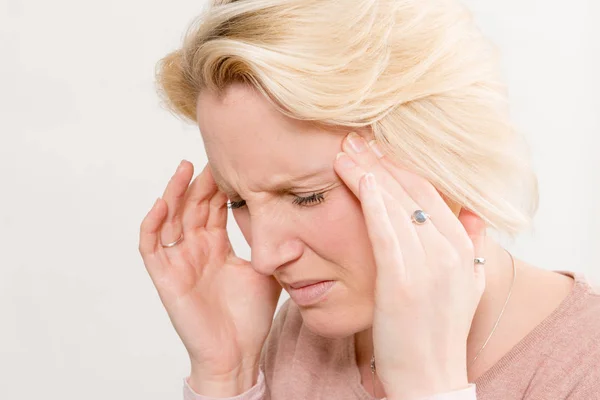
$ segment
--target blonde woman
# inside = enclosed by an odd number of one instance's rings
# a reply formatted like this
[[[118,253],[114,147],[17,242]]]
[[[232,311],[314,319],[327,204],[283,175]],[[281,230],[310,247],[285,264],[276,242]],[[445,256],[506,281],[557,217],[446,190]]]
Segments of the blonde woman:
[[[185,399],[387,399],[391,400],[442,399],[600,399],[600,296],[581,275],[566,271],[547,271],[515,258],[485,231],[492,230],[512,236],[529,227],[537,204],[536,179],[528,160],[526,148],[510,123],[496,55],[462,6],[452,0],[218,0],[191,27],[182,46],[159,62],[158,83],[168,105],[178,114],[198,124],[209,162],[193,181],[193,164],[184,160],[141,225],[139,251],[174,326],[189,354],[192,372],[183,381]],[[226,231],[228,206],[251,249],[251,261],[236,257]],[[282,287],[292,298],[273,316]]]

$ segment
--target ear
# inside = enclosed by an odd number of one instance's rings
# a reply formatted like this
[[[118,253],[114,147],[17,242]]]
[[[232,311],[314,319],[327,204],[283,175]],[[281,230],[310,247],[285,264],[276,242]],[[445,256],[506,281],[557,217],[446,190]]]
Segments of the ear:
[[[475,257],[484,256],[479,252],[483,252],[486,233],[486,224],[480,217],[471,211],[463,207],[459,213],[458,218],[470,238],[473,242],[475,250]]]

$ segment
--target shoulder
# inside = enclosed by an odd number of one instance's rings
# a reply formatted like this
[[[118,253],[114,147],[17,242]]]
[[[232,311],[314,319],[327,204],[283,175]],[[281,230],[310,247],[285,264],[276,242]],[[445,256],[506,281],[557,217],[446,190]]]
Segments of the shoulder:
[[[562,339],[567,340],[576,333],[591,340],[595,336],[600,332],[600,292],[597,286],[593,283],[582,273],[564,270],[554,271],[542,271],[532,267],[529,272],[525,272],[525,295],[521,304],[528,310],[522,314],[535,323],[532,331],[538,333],[537,337],[552,342],[553,338],[559,341]],[[540,326],[545,328],[540,332]]]
[[[600,293],[595,285],[588,281],[583,274],[566,271],[559,271],[564,274],[572,276],[575,282],[571,293],[547,320],[548,324],[541,324],[547,330],[541,329],[538,343],[532,347],[530,356],[537,361],[537,366],[533,380],[539,379],[537,387],[547,395],[559,398],[577,400],[600,398]]]
[[[575,278],[572,290],[552,312],[478,380],[478,394],[483,399],[497,399],[499,395],[507,395],[501,398],[512,398],[516,396],[527,399],[531,398],[583,400],[599,398],[600,388],[600,291],[581,274],[567,271],[555,271]],[[509,387],[505,382],[512,382]]]
[[[573,334],[578,334],[579,337],[589,337],[589,340],[596,340],[600,338],[600,287],[596,284],[588,280],[584,274],[566,271],[556,271],[573,277],[575,282],[571,293],[565,300],[559,309],[559,315],[561,322],[559,329],[566,333]]]
[[[541,331],[539,345],[543,350],[540,355],[546,354],[556,361],[556,366],[571,372],[579,370],[586,373],[585,368],[594,366],[596,370],[600,370],[600,292],[583,274],[566,271],[556,271],[574,277],[574,284],[570,294],[566,297],[560,305],[548,318],[545,324],[541,324],[547,328]]]

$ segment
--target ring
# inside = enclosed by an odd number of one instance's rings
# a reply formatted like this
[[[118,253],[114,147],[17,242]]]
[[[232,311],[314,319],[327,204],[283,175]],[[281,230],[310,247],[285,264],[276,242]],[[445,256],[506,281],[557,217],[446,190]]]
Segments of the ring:
[[[477,264],[485,265],[484,264],[486,263],[486,259],[483,257],[478,257],[474,259],[474,263]]]
[[[422,210],[415,210],[411,216],[411,218],[412,222],[420,225],[425,223],[430,217],[430,215],[429,215]]]
[[[163,248],[169,248],[174,246],[180,243],[183,239],[183,232],[180,237],[175,241],[171,243],[165,244],[160,243]]]

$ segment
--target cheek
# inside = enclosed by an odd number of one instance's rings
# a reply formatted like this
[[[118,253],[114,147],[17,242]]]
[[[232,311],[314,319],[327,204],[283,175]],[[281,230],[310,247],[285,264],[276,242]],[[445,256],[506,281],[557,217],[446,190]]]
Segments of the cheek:
[[[373,262],[371,248],[359,200],[354,196],[350,190],[344,187],[335,188],[335,193],[321,205],[315,207],[315,214],[310,218],[311,226],[306,228],[309,234],[304,237],[305,242],[319,258],[324,259],[335,266],[342,276],[348,276],[348,283],[368,282],[367,276],[371,275]]]
[[[326,261],[327,265],[333,265],[336,271],[331,271],[356,289],[363,291],[362,286],[370,286],[375,274],[374,261],[361,207],[360,202],[348,188],[343,185],[331,191],[329,197],[321,204],[299,210],[302,217],[295,219],[295,224],[293,236],[300,239],[318,259]],[[233,211],[234,218],[247,243],[251,246],[251,223],[248,214],[245,210]]]

